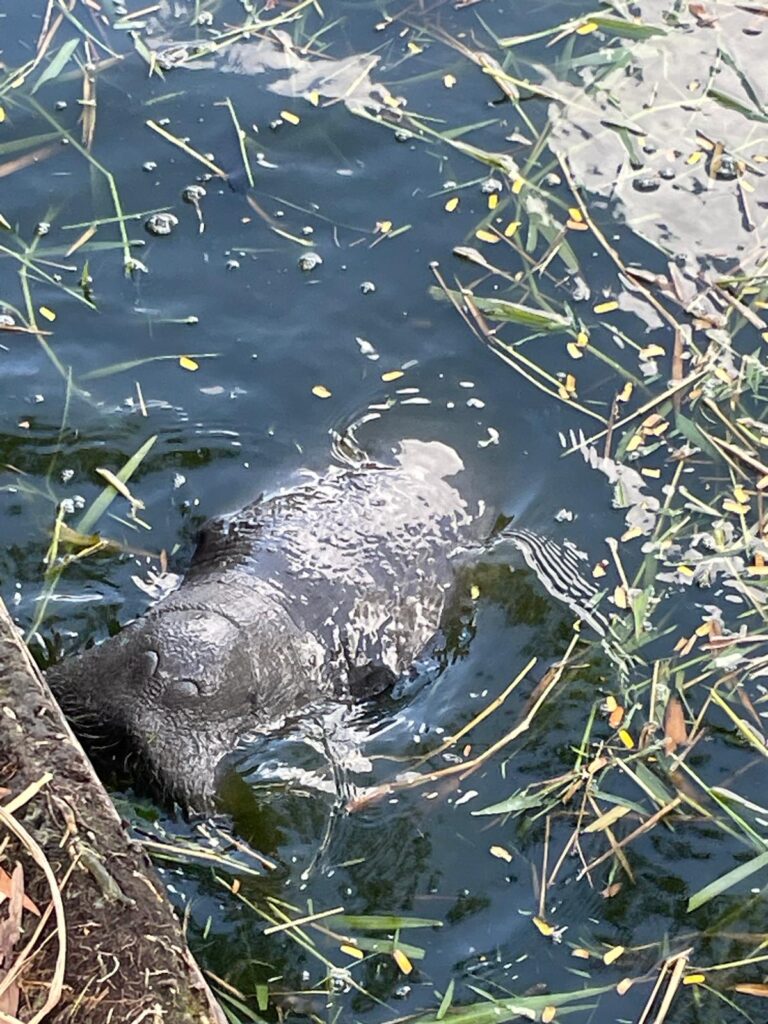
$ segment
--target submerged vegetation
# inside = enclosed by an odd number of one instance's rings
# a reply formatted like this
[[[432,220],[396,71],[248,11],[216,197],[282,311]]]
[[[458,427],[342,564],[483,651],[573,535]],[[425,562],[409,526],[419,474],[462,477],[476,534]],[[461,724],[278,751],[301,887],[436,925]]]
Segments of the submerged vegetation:
[[[141,257],[144,225],[167,209],[133,209],[116,170],[94,155],[101,79],[132,53],[171,95],[202,67],[221,69],[222,103],[236,140],[245,205],[309,272],[317,269],[313,237],[269,213],[252,191],[265,152],[226,92],[226,74],[276,73],[269,87],[286,100],[277,127],[300,128],[307,109],[339,104],[405,143],[434,150],[440,180],[428,183],[431,214],[442,216],[455,258],[431,252],[434,300],[452,305],[467,334],[498,357],[508,374],[563,409],[562,459],[585,461],[598,507],[622,509],[623,526],[589,554],[583,570],[602,588],[601,610],[611,623],[604,638],[577,623],[554,664],[532,659],[475,717],[382,781],[347,796],[351,813],[409,791],[413,801],[434,800],[471,779],[477,829],[494,828],[489,858],[510,866],[531,852],[529,905],[504,911],[526,916],[525,954],[559,945],[562,984],[520,993],[500,969],[486,984],[460,963],[449,983],[421,998],[428,1011],[394,1014],[380,973],[409,978],[429,969],[429,940],[444,920],[386,910],[357,914],[274,895],[260,885],[277,865],[252,861],[246,844],[201,828],[186,842],[146,841],[153,856],[208,866],[214,888],[266,924],[263,934],[294,942],[314,988],[286,993],[282,977],[257,969],[254,992],[243,993],[212,959],[209,971],[231,1021],[259,1020],[273,1006],[327,1020],[458,1021],[631,1019],[638,1022],[763,1020],[768,958],[762,890],[768,861],[765,710],[768,643],[767,609],[768,375],[768,90],[764,73],[765,9],[702,3],[611,3],[593,11],[540,10],[530,34],[512,34],[483,3],[407,4],[398,12],[367,14],[379,36],[371,53],[339,54],[337,18],[314,0],[229,5],[189,3],[175,20],[161,2],[131,11],[114,4],[50,0],[43,8],[35,52],[0,76],[0,176],[17,180],[67,147],[70,173],[88,173],[104,214],[48,234],[56,209],[46,209],[31,238],[19,231],[7,191],[0,202],[0,257],[16,270],[17,292],[0,294],[0,330],[34,338],[59,372],[68,396],[60,439],[68,429],[69,401],[110,375],[146,369],[144,359],[73,371],[57,354],[57,305],[37,291],[98,310],[97,258],[114,255],[126,275],[152,273]],[[131,527],[144,527],[142,507],[128,486],[155,442],[152,436],[115,473],[101,472],[104,490],[78,518],[62,504],[52,519],[44,586],[28,636],[44,631],[49,599],[69,565],[110,547],[99,530],[115,498],[127,500]],[[204,230],[204,184],[233,177],[204,146],[153,115],[157,97],[146,105],[145,131],[175,151],[201,179],[185,199]],[[488,101],[472,124],[453,123],[451,95],[479,77]],[[373,247],[416,229],[389,212],[355,240]],[[565,735],[551,717],[555,701],[580,706],[581,731]],[[79,89],[77,119],[45,101],[53,84]],[[192,350],[154,355],[192,373],[217,352]],[[483,804],[483,783],[490,771],[517,780],[504,799]],[[539,773],[525,782],[510,770],[519,755],[532,759]],[[527,703],[510,728],[500,715],[523,690]],[[689,860],[683,892],[664,858]],[[14,138],[7,126],[29,117],[36,134]],[[57,502],[54,455],[47,474],[47,500]],[[152,233],[173,231],[175,218],[153,221]],[[469,595],[478,608],[486,595],[476,579]],[[575,913],[574,887],[591,910]],[[318,381],[314,396],[329,398],[332,390]],[[207,853],[233,842],[232,856]]]

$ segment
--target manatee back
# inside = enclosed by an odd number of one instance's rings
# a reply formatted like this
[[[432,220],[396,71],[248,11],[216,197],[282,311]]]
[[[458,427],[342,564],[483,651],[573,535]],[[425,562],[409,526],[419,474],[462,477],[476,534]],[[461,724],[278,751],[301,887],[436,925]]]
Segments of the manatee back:
[[[405,440],[390,466],[377,465],[358,470],[332,468],[322,476],[309,476],[304,484],[212,521],[205,526],[185,584],[193,583],[210,574],[249,579],[255,588],[270,587],[297,626],[317,639],[325,653],[324,675],[334,682],[376,665],[395,675],[405,670],[438,629],[446,591],[453,578],[452,557],[458,547],[472,539],[478,521],[458,486],[463,465],[455,451],[442,443]]]

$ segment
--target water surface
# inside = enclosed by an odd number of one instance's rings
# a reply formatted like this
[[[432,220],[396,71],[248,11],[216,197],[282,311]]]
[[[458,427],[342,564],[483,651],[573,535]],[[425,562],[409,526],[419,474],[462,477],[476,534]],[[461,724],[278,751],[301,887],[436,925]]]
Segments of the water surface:
[[[287,483],[303,466],[320,470],[330,462],[332,435],[363,418],[357,439],[374,454],[407,437],[443,440],[461,452],[478,495],[525,527],[575,541],[595,561],[626,527],[606,482],[579,457],[561,457],[571,429],[594,430],[587,411],[610,404],[613,370],[603,361],[579,369],[580,419],[568,402],[552,401],[474,336],[452,305],[429,294],[436,282],[482,282],[486,273],[453,255],[455,246],[475,246],[499,173],[439,138],[417,138],[387,113],[387,96],[401,96],[439,131],[525,162],[530,134],[491,77],[441,36],[478,52],[495,37],[532,34],[585,12],[579,2],[523,7],[502,2],[375,5],[328,0],[322,11],[304,4],[294,23],[195,59],[170,45],[209,39],[208,11],[217,29],[242,23],[246,4],[164,4],[126,25],[119,7],[104,21],[78,9],[94,38],[45,83],[5,94],[0,163],[34,152],[34,162],[3,177],[0,212],[13,230],[2,237],[0,300],[4,313],[45,333],[0,332],[1,592],[38,653],[103,638],[149,606],[161,564],[181,573],[201,522]],[[205,849],[229,844],[233,858],[251,866],[250,846],[274,863],[231,891],[232,874],[210,867],[165,865],[163,873],[203,966],[242,994],[241,1019],[279,1008],[330,1020],[388,1021],[436,1009],[452,980],[454,1002],[607,987],[570,1011],[573,1021],[636,1020],[650,993],[645,982],[619,997],[610,987],[626,975],[652,977],[663,936],[679,949],[695,928],[685,913],[686,895],[733,865],[739,852],[693,815],[632,845],[633,881],[605,896],[617,876],[608,863],[584,875],[588,851],[572,847],[543,896],[541,881],[565,849],[578,808],[566,804],[558,814],[473,816],[532,783],[570,771],[589,714],[615,679],[616,666],[593,650],[528,732],[470,774],[391,794],[347,814],[347,800],[393,776],[481,712],[535,656],[538,664],[517,691],[438,764],[484,749],[519,722],[534,687],[570,643],[573,616],[549,597],[530,571],[491,567],[479,573],[456,621],[443,673],[426,664],[421,684],[356,715],[332,711],[240,751],[224,786],[221,820],[205,824],[153,809],[143,832],[193,837]],[[104,486],[96,467],[117,471],[154,435],[157,439],[129,482],[144,507],[137,525],[124,498],[114,501],[98,529],[121,548],[77,559],[44,597],[43,564],[58,503],[69,500],[71,526]],[[298,917],[334,908],[353,915],[398,915],[440,923],[400,931],[415,969],[407,975],[387,951],[357,961],[339,950],[340,923],[300,941],[282,931],[264,936],[265,915]],[[658,221],[634,208],[643,192],[604,189],[612,152],[581,147],[583,184],[599,196],[602,227],[629,260],[660,267]],[[558,257],[541,273],[542,288],[585,314],[611,290],[616,268],[589,236],[571,234],[578,272]],[[46,5],[29,3],[0,11],[5,64],[17,68],[34,55]],[[629,302],[615,322],[645,346],[668,329],[647,306]],[[687,1001],[668,1020],[737,1020],[725,1006]],[[556,79],[561,71],[545,36],[526,47],[524,72],[543,64]],[[83,128],[83,54],[95,62],[95,122]],[[631,947],[629,959],[615,965],[573,959],[572,947],[601,949]],[[563,369],[562,347],[537,339],[536,359],[554,375]],[[177,218],[170,235],[153,234],[145,223],[160,212]],[[729,948],[716,927],[700,941],[715,959]],[[553,148],[572,146],[573,118],[557,126]],[[724,746],[715,774],[727,781],[734,761]],[[532,95],[531,119],[544,125],[548,103]],[[597,132],[601,113],[589,106],[581,129]],[[556,935],[541,935],[533,916],[557,921]],[[618,336],[613,359],[626,363],[629,351]],[[183,197],[191,185],[205,188],[194,205]],[[551,194],[568,206],[559,178]],[[79,34],[65,25],[57,45]],[[628,779],[622,797],[640,798]],[[567,97],[581,110],[572,79]],[[750,762],[746,779],[765,776]]]

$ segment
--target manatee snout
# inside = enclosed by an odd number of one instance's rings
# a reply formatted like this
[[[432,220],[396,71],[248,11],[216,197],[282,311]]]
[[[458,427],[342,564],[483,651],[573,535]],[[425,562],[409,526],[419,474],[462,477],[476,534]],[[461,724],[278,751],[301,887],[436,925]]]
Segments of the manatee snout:
[[[117,637],[51,667],[47,674],[52,690],[68,715],[85,737],[89,733],[127,743],[151,772],[151,782],[164,792],[183,792],[193,763],[198,768],[209,736],[211,755],[221,747],[221,733],[227,731],[249,712],[250,666],[245,663],[242,644],[237,645],[237,628],[224,615],[199,609],[167,609],[150,615],[126,627]],[[195,789],[199,790],[199,774],[196,770]]]

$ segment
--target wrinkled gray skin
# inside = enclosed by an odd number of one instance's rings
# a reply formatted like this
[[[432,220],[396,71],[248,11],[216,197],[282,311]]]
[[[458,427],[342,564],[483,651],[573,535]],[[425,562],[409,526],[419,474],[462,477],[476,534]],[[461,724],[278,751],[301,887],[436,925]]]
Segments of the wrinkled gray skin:
[[[458,455],[443,443],[404,441],[392,467],[332,468],[323,477],[205,524],[188,573],[180,588],[110,640],[49,670],[49,682],[70,714],[126,736],[164,791],[187,805],[200,806],[211,801],[217,764],[246,732],[268,727],[320,697],[365,698],[381,691],[407,669],[438,630],[446,593],[453,577],[452,555],[476,534],[477,523],[453,480],[463,467]]]

